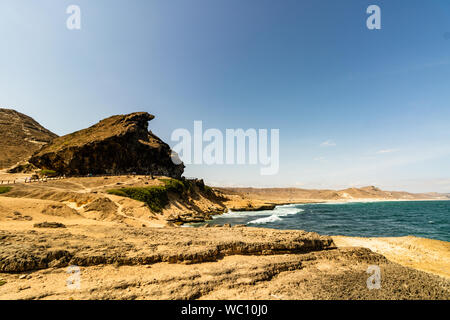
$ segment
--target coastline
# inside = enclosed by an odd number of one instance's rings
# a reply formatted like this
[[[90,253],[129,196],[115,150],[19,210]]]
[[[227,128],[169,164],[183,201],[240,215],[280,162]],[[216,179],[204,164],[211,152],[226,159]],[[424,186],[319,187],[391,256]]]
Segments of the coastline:
[[[440,263],[446,263],[447,242],[444,247],[434,246],[435,242],[419,238],[377,239],[325,236],[313,232],[225,225],[212,228],[183,228],[169,221],[179,214],[187,221],[210,219],[213,214],[234,206],[254,210],[269,203],[238,195],[218,194],[214,196],[194,189],[191,197],[169,194],[169,203],[162,212],[153,212],[143,202],[106,193],[110,187],[122,188],[158,186],[167,178],[159,177],[152,179],[141,176],[72,178],[31,184],[17,184],[8,192],[0,196],[0,240],[2,244],[0,255],[0,298],[7,299],[450,299],[450,280],[440,269]],[[379,265],[386,283],[380,291],[368,291],[366,285],[368,265]],[[81,269],[83,288],[75,293],[66,289],[67,269],[68,265],[78,265]],[[300,203],[330,204],[336,202],[307,200]],[[433,258],[432,268],[420,263]],[[271,205],[293,204],[275,200]]]

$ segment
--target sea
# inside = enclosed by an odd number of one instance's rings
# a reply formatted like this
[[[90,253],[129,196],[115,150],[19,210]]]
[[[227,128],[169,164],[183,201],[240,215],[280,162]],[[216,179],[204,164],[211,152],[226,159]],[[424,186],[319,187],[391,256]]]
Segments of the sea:
[[[450,241],[450,201],[375,201],[377,202],[318,203],[279,205],[273,210],[266,210],[250,212],[230,212],[220,215],[214,216],[213,220],[192,226],[199,226],[205,224],[216,225],[229,224],[233,225],[242,224],[249,226],[288,230],[296,229],[315,232],[325,235],[338,235],[362,237],[394,237],[410,235],[439,240]]]

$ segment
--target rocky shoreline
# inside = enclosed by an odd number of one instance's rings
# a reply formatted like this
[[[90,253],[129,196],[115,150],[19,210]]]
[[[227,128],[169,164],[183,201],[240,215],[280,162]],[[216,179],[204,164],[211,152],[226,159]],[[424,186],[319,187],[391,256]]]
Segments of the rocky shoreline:
[[[0,299],[450,299],[450,280],[439,276],[402,266],[367,248],[336,246],[333,238],[303,231],[289,231],[239,227],[199,228],[148,228],[120,227],[112,223],[87,225],[74,221],[63,229],[20,229],[0,230],[2,249],[0,257]],[[379,266],[382,273],[381,289],[371,291],[367,286],[367,268],[371,265]],[[80,268],[81,287],[75,290],[67,288],[68,266],[74,265]]]

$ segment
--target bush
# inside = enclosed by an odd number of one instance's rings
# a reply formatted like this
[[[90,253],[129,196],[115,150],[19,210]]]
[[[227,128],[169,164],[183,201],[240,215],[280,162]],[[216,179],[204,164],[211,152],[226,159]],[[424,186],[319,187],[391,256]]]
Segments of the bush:
[[[161,212],[169,202],[169,193],[175,193],[182,197],[186,196],[193,186],[189,181],[184,181],[173,179],[159,179],[165,184],[160,186],[140,187],[135,187],[116,189],[107,190],[107,193],[123,197],[127,197],[139,201],[146,203],[152,211]],[[209,195],[214,194],[211,187],[203,186],[200,190]]]
[[[161,179],[161,181],[163,181],[165,185],[166,190],[170,192],[178,193],[182,194],[184,192],[188,189],[189,189],[189,185],[186,183],[182,181],[174,179]]]
[[[10,191],[12,188],[13,187],[0,187],[0,194],[6,193]]]
[[[204,188],[204,190],[203,190],[207,195],[212,196],[214,195],[214,192],[212,187],[205,185]]]
[[[45,176],[52,177],[57,176],[57,172],[53,170],[44,169],[39,172],[39,173],[41,176]]]
[[[165,206],[169,203],[168,192],[166,186],[152,186],[154,187],[131,188],[114,189],[106,191],[110,194],[129,198],[146,203],[150,209],[156,212],[161,212]]]

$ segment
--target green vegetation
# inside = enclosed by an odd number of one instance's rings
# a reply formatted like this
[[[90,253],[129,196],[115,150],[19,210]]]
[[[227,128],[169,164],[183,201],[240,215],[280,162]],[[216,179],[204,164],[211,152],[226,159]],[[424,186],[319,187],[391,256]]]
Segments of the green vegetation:
[[[179,194],[183,194],[186,190],[186,183],[179,180],[171,179],[161,179],[165,184],[160,186],[142,187],[136,187],[116,189],[113,189],[106,191],[110,194],[125,197],[144,202],[148,205],[150,209],[156,212],[161,212],[163,209],[169,202],[168,194],[171,192]]]
[[[0,286],[2,286],[7,283],[5,280],[0,280]]]
[[[165,186],[156,186],[152,187],[132,188],[113,189],[106,191],[110,194],[119,196],[132,198],[132,199],[144,202],[155,212],[161,212],[163,208],[167,205],[169,201],[167,191]]]
[[[193,192],[194,184],[188,180],[166,179],[160,179],[165,185],[142,187],[133,187],[107,190],[107,193],[119,196],[126,197],[146,203],[152,211],[161,212],[165,206],[167,206],[169,202],[169,193],[175,193],[181,197],[185,197]],[[202,184],[199,185],[195,183],[200,190],[208,195],[214,195],[213,191],[211,187]]]
[[[13,187],[0,187],[0,194],[6,193],[10,191],[12,188]]]
[[[202,192],[203,190],[207,195],[211,196],[214,195],[213,188],[209,187],[211,186],[204,185]]]
[[[167,191],[173,192],[180,193],[180,194],[191,188],[191,186],[188,181],[184,181],[173,179],[160,179],[161,182],[162,180],[165,184],[165,189],[166,187]]]
[[[39,172],[40,176],[45,176],[52,177],[57,176],[57,173],[55,172],[57,171],[44,169]]]

